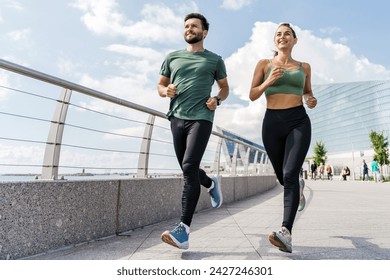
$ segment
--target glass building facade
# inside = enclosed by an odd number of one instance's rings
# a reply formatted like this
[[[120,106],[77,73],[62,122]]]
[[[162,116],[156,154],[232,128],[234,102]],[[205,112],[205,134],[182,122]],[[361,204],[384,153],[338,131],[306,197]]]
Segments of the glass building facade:
[[[381,81],[367,81],[347,83],[339,83],[313,86],[313,91],[318,101],[316,108],[306,110],[312,121],[312,139],[310,148],[307,156],[311,158],[314,154],[314,147],[317,142],[322,141],[325,145],[327,152],[328,158],[337,158],[337,155],[346,155],[339,158],[343,159],[337,164],[346,164],[346,160],[350,164],[356,165],[359,159],[367,158],[370,162],[373,154],[369,134],[371,131],[382,132],[386,138],[390,136],[390,80],[383,80]]]
[[[265,151],[264,147],[256,143],[236,134],[221,128],[217,126],[217,131],[228,137],[242,141],[242,142],[255,147],[261,150]],[[230,165],[233,158],[236,145],[233,141],[229,141],[226,138],[222,146],[225,155],[225,159],[228,165]],[[259,163],[263,164],[267,162],[266,153],[258,153],[256,158],[256,150],[250,150],[249,155],[249,164]],[[242,166],[243,165],[242,161],[245,157],[247,151],[244,146],[238,146],[237,156],[238,164]]]

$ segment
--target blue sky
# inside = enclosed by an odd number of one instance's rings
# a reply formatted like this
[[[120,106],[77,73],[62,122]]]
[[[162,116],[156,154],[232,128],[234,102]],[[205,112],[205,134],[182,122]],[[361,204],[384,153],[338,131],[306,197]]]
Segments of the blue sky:
[[[170,51],[186,47],[182,35],[184,16],[190,12],[199,12],[205,15],[210,23],[210,30],[205,42],[206,48],[221,55],[225,59],[231,91],[229,98],[217,111],[215,123],[255,141],[260,141],[259,129],[262,121],[261,117],[265,104],[264,98],[250,103],[248,97],[251,79],[255,65],[259,59],[271,57],[273,48],[272,38],[277,25],[282,22],[290,22],[298,34],[298,44],[294,47],[293,58],[312,64],[312,84],[390,79],[390,64],[388,28],[390,22],[388,18],[389,2],[376,0],[369,1],[325,0],[268,1],[258,0],[209,0],[187,1],[163,0],[154,1],[84,0],[42,0],[26,1],[2,0],[0,4],[0,58],[108,93],[163,112],[167,111],[168,103],[158,97],[156,90],[159,69],[164,56]],[[0,74],[0,84],[12,87],[13,81],[3,70]],[[0,92],[0,107],[7,107],[7,92]]]

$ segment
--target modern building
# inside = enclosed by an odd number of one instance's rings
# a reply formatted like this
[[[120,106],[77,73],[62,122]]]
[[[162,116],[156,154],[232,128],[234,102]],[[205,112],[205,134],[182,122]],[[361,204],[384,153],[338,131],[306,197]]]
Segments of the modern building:
[[[312,140],[310,149],[308,153],[309,158],[314,155],[314,147],[317,142],[322,141],[327,151],[327,156],[328,160],[334,168],[336,173],[345,165],[352,167],[355,177],[359,177],[361,170],[361,163],[364,158],[367,162],[372,161],[373,153],[369,136],[371,131],[382,132],[385,137],[390,137],[390,80],[384,80],[380,81],[368,81],[345,83],[339,83],[313,86],[313,91],[319,103],[314,110],[306,109],[312,121]]]
[[[234,173],[245,173],[249,170],[249,173],[266,173],[273,174],[273,170],[265,151],[264,147],[239,135],[217,126],[217,131],[227,137],[222,141],[221,146],[224,157],[224,162],[221,162],[219,167],[221,172],[227,171]],[[205,162],[201,165],[203,169],[210,172],[214,172],[216,168],[215,163],[209,162]],[[236,139],[245,144],[237,144],[227,138],[228,138]]]
[[[234,133],[221,128],[217,126],[217,131],[228,137],[239,140],[246,144],[250,145],[264,151],[257,154],[255,150],[249,150],[249,163],[266,163],[267,158],[264,147],[256,143]],[[222,148],[228,163],[230,165],[235,154],[236,145],[233,141],[225,140],[222,146]],[[246,156],[247,151],[244,146],[238,145],[236,153],[237,153],[237,159],[239,160],[239,164],[242,165],[244,164],[242,162]]]

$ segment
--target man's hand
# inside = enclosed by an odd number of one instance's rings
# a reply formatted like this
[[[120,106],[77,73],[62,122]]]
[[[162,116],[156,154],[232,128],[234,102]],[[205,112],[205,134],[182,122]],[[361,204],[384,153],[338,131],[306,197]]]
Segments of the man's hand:
[[[176,86],[173,84],[169,84],[166,88],[166,97],[171,97],[171,98],[175,96],[176,94]]]
[[[217,102],[216,98],[212,97],[211,97],[207,100],[206,105],[207,106],[209,110],[216,110],[217,106]]]

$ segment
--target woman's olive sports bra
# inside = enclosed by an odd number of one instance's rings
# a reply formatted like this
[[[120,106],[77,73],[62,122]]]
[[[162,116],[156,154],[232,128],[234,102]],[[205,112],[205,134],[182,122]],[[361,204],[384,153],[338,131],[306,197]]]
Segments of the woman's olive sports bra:
[[[278,79],[269,87],[265,91],[265,95],[267,96],[278,93],[287,94],[303,95],[306,77],[306,75],[302,67],[302,63],[299,63],[299,68],[295,70],[285,70],[283,76]],[[270,66],[265,76],[265,80],[268,77],[272,69],[275,67],[270,60]]]

